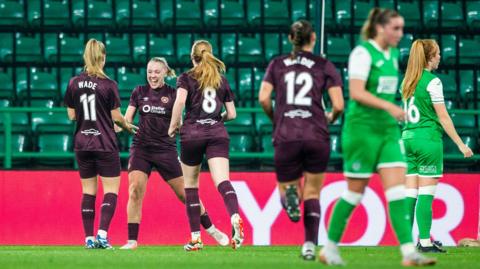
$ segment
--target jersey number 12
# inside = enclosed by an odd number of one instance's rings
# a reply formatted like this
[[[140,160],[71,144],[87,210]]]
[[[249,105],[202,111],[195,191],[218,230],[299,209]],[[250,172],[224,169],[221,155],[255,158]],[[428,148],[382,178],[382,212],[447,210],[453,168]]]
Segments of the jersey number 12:
[[[313,84],[313,80],[310,74],[306,72],[301,72],[297,77],[295,71],[289,71],[285,76],[285,81],[287,85],[287,104],[305,106],[311,106],[311,97],[305,96],[311,91]],[[300,90],[296,96],[295,94],[295,85],[302,85]]]
[[[94,94],[88,95],[86,94],[82,94],[80,97],[80,102],[82,103],[84,112],[84,120],[87,120],[96,121],[96,117],[95,100],[95,96]]]

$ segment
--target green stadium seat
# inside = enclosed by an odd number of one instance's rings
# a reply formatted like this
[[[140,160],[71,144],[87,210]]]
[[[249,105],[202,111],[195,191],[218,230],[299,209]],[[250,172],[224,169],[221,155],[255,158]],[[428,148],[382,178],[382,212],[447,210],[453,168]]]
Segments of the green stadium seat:
[[[436,27],[438,26],[439,18],[439,5],[438,1],[426,0],[424,1],[423,2],[423,6],[424,12],[423,10],[424,21],[424,25],[427,27]]]
[[[27,113],[23,112],[13,112],[12,114],[11,112],[12,127],[13,125],[12,131],[20,133],[29,133],[31,129],[29,123],[29,117]],[[2,115],[2,119],[0,122],[0,134],[4,134],[3,127],[4,129],[3,122],[3,117]]]
[[[406,0],[399,0],[397,6],[398,11],[404,18],[406,27],[419,27],[421,24],[421,18],[420,13],[419,2],[418,1]]]
[[[56,99],[58,94],[58,88],[56,76],[56,72],[47,72],[41,71],[33,67],[30,71],[30,98],[39,99]],[[27,100],[29,96],[28,94],[27,79],[28,74],[25,69],[17,69],[17,89],[19,98],[24,104],[28,102]]]
[[[59,153],[71,152],[73,148],[73,136],[70,134],[44,133],[46,134],[39,134],[36,147],[38,152],[49,153]],[[39,165],[58,166],[69,166],[73,165],[73,158],[51,158],[43,157],[41,158],[37,158],[36,161]]]
[[[69,132],[73,131],[73,126],[72,121],[69,120],[66,112],[64,113],[42,112],[32,112],[32,131],[38,134],[45,133]]]
[[[143,34],[135,34],[132,36],[133,44],[133,61],[137,63],[146,63],[147,61],[147,51],[146,36]]]
[[[438,73],[436,74],[442,82],[443,88],[444,98],[447,100],[455,101],[457,97],[457,85],[454,71],[449,73]]]
[[[30,100],[30,106],[33,107],[41,107],[52,108],[57,106],[56,103],[56,101],[52,99],[34,99]],[[27,106],[24,102],[23,106]]]
[[[393,0],[378,0],[378,6],[382,8],[395,9],[395,1]]]
[[[14,96],[14,89],[13,82],[11,74],[7,73],[0,72],[0,98],[2,99],[6,99],[13,100]]]
[[[350,42],[348,37],[346,36],[329,36],[327,39],[327,48],[326,52],[327,54],[327,58],[331,61],[337,63],[343,63],[348,61],[348,56],[351,50]]]
[[[194,34],[193,37],[193,41],[202,40],[205,40],[209,42],[212,46],[213,51],[214,55],[219,56],[220,48],[218,45],[218,35],[213,33],[214,34]],[[191,45],[193,45],[193,42],[190,45],[190,49],[191,51]],[[190,51],[189,52],[190,55]]]
[[[10,62],[12,61],[13,49],[13,37],[11,33],[0,33],[0,62]]]
[[[239,36],[238,46],[239,50],[238,55],[238,60],[241,62],[262,62],[264,58],[262,52],[262,47],[259,34],[254,36]]]
[[[236,49],[235,45],[236,41],[235,34],[231,34],[230,33],[226,34],[222,34],[220,38],[220,39],[222,42],[221,46],[222,46],[222,58],[224,61],[227,57],[228,58],[230,59],[235,57]]]
[[[456,128],[468,129],[472,129],[475,128],[475,124],[476,120],[475,115],[463,114],[450,114],[451,118]]]
[[[281,26],[279,27],[288,26],[290,23],[288,5],[288,1],[284,0],[264,0],[264,25],[273,26]],[[249,16],[249,23],[252,25],[261,25],[261,12],[260,6],[262,1],[258,0],[248,0]],[[252,8],[255,8],[258,7],[257,11],[253,11]]]
[[[442,49],[441,47],[442,52],[441,54],[442,58],[442,62],[446,63],[447,64],[451,64],[455,63],[457,50],[456,49],[456,41],[457,39],[455,35],[442,35]]]
[[[405,34],[400,42],[398,46],[400,53],[400,62],[405,64],[408,62],[408,58],[410,53],[411,46],[413,42],[413,35],[411,34]]]
[[[292,21],[296,21],[300,19],[304,19],[309,20],[310,18],[314,18],[314,11],[315,13],[314,5],[315,1],[300,0],[298,0],[293,3],[292,4],[292,11],[291,13]],[[326,0],[325,21],[326,25],[332,25],[334,22],[332,10],[332,0]],[[310,14],[307,13],[309,12]]]
[[[288,36],[284,34],[265,34],[265,57],[266,61],[270,61],[273,58],[280,55],[289,53],[291,50],[291,45],[288,40]]]
[[[64,0],[57,1],[53,0],[44,0],[44,22],[43,22],[45,26],[61,26],[70,24],[69,14],[69,10],[68,1]],[[40,9],[41,1],[39,0],[29,0],[28,3],[28,20],[31,25],[38,28],[41,24],[41,7]]]
[[[85,44],[83,36],[78,37],[72,36],[68,36],[65,34],[59,34],[60,42],[60,62],[83,62],[83,58],[84,44]]]
[[[106,27],[110,27],[114,24],[113,17],[113,11],[112,4],[111,0],[88,0],[88,13],[87,24],[90,28],[90,26]],[[84,26],[84,20],[85,14],[84,5],[84,1],[73,1],[73,23],[77,26]]]
[[[244,9],[243,0],[221,0],[221,18],[220,22],[222,26],[245,26],[245,13]],[[214,1],[205,1],[204,4],[205,5],[204,12],[204,21],[207,26],[218,26],[218,18],[219,14],[218,7],[218,0]]]
[[[273,143],[272,142],[272,138],[271,134],[266,134],[261,136],[261,146],[262,152],[269,152],[273,153],[274,151]]]
[[[444,136],[444,154],[453,155],[457,160],[449,160],[446,164],[447,167],[452,166],[451,168],[457,169],[459,168],[464,170],[467,167],[475,167],[479,164],[463,158],[463,154],[461,154],[456,145],[448,136]],[[460,134],[461,139],[465,144],[471,148],[474,153],[478,152],[478,146],[477,135],[474,133],[468,132],[464,134]]]
[[[27,36],[23,34],[17,33],[16,36],[16,61],[32,63],[37,62],[42,62],[43,58],[41,54],[40,37],[39,33],[32,36]],[[7,61],[13,61],[13,54],[7,55]]]
[[[6,99],[0,99],[0,108],[5,108],[10,106],[11,102],[10,100]]]
[[[250,100],[253,96],[253,91],[252,93],[253,88],[252,75],[252,69],[248,68],[241,68],[239,69],[238,78],[239,87],[238,90],[238,99],[245,101],[246,100]]]
[[[447,27],[460,27],[464,25],[465,25],[464,20],[463,14],[462,5],[461,1],[449,2],[443,1],[442,4],[441,8],[442,12],[442,20],[441,22],[442,28]]]
[[[334,135],[330,135],[330,142],[331,150],[331,154],[339,154],[342,152],[341,147],[341,136],[337,134],[332,134]]]
[[[150,26],[155,27],[159,25],[159,21],[157,18],[156,5],[156,1],[152,0],[136,1],[132,1],[132,8],[133,14],[130,14],[129,1],[131,0],[116,0],[116,18],[117,24],[121,27],[125,27],[129,26],[130,20],[130,16],[132,16],[132,26]]]
[[[255,114],[255,124],[256,132],[259,134],[268,134],[272,133],[273,129],[273,124],[269,117],[264,113],[262,112]]]
[[[61,97],[63,101],[63,96],[64,96],[67,89],[69,83],[71,79],[74,75],[76,73],[74,73],[72,68],[61,68],[60,71],[60,85]]]
[[[225,124],[229,133],[239,133],[252,134],[254,130],[253,129],[253,121],[252,114],[250,113],[237,113],[237,117],[232,121],[226,122]]]
[[[469,39],[464,38],[460,39],[459,47],[459,51],[460,63],[463,64],[480,64],[480,56],[478,53],[478,49],[480,46],[480,41],[473,39]]]
[[[128,35],[124,34],[119,36],[114,36],[107,34],[105,44],[109,62],[131,62],[130,45]]]
[[[162,15],[161,19],[163,25],[170,26],[174,25],[174,23],[178,26],[192,28],[201,28],[203,24],[201,19],[200,0],[175,0],[176,21],[174,22],[173,12],[170,13],[169,10],[170,1],[166,1],[166,3],[162,3],[161,8],[166,7],[167,11],[162,11]]]
[[[364,22],[368,16],[370,10],[374,7],[375,1],[371,0],[359,0],[355,1],[354,8],[354,26],[362,26]],[[351,1],[336,1],[335,12],[336,19],[337,23],[341,25],[346,27],[350,27],[351,23]]]
[[[25,23],[24,18],[24,8],[23,1],[2,1],[0,4],[0,25],[3,26],[21,26]]]
[[[266,70],[255,67],[253,68],[254,76],[254,92],[255,102],[257,102],[258,93],[263,79],[265,74],[265,71]]]
[[[29,136],[25,134],[21,133],[12,133],[12,151],[13,153],[24,152],[28,151],[31,147],[31,144],[29,140]],[[3,129],[1,133],[0,131],[0,154],[5,154],[5,135],[3,131]],[[14,166],[24,164],[28,164],[30,161],[27,159],[16,159],[18,160],[13,159],[12,163]],[[4,164],[3,163],[3,158],[0,158],[0,163]]]
[[[176,58],[173,43],[172,35],[162,36],[157,36],[151,35],[149,44],[150,48],[150,58],[158,56],[159,57],[164,57],[169,63],[172,62],[176,62]]]
[[[473,102],[477,100],[476,99],[474,88],[474,74],[473,70],[461,70],[460,73],[460,97],[467,105],[469,102]]]
[[[127,69],[128,68],[122,67],[118,69],[118,81],[117,79],[119,91],[126,91],[130,93],[131,95],[131,93],[136,86],[145,84],[146,82],[146,76],[143,74],[132,72]]]
[[[178,34],[176,35],[177,41],[177,58],[180,63],[188,63],[191,61],[190,57],[191,51],[191,47],[193,44],[192,39],[192,35],[190,34]]]
[[[467,1],[466,5],[467,15],[467,24],[472,28],[476,28],[480,27],[480,2],[476,1]]]
[[[232,133],[234,134],[230,134],[230,152],[234,153],[241,152],[250,152],[253,150],[254,142],[252,137],[250,134]]]

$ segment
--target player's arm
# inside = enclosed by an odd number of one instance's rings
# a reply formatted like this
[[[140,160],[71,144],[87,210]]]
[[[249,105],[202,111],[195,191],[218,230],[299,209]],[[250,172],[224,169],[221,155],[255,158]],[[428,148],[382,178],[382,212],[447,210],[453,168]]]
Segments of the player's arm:
[[[271,121],[273,121],[273,107],[271,97],[271,95],[273,91],[273,85],[270,83],[266,81],[262,81],[259,93],[259,102],[264,111]]]
[[[342,90],[342,88],[338,86],[333,86],[335,87],[330,87],[328,90],[329,97],[332,103],[332,112],[327,113],[327,118],[329,122],[330,123],[334,123],[343,112],[344,110],[344,100]]]
[[[124,116],[125,120],[129,123],[132,123],[135,116],[136,111],[136,107],[134,106],[129,105],[126,112]],[[117,133],[122,131],[122,128],[115,124],[114,128]]]
[[[189,92],[185,89],[180,87],[177,91],[175,102],[172,111],[172,116],[169,129],[167,134],[171,137],[174,137],[176,131],[180,128],[181,124],[181,117],[186,101],[188,93]]]
[[[119,107],[112,110],[111,111],[111,115],[112,119],[117,126],[118,124],[118,126],[132,134],[135,134],[138,129],[138,127],[126,121],[126,120],[121,113],[120,109]]]
[[[76,121],[76,116],[75,109],[73,108],[67,107],[67,112],[69,120],[74,121]]]
[[[447,134],[457,146],[464,156],[466,158],[473,156],[473,153],[471,149],[466,145],[463,142],[458,134],[450,117],[444,103],[435,103],[437,104],[433,104],[435,111],[444,130]]]
[[[233,120],[236,118],[236,109],[233,101],[231,102],[226,102],[225,104],[225,108],[226,110],[221,114],[222,118],[222,121],[225,122]]]

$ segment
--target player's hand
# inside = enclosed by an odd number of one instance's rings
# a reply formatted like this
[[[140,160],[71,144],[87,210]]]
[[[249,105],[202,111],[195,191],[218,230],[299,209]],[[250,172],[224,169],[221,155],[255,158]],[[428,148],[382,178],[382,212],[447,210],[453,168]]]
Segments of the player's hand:
[[[119,133],[123,131],[123,129],[119,126],[115,124],[114,125],[114,131],[117,133]]]
[[[139,128],[136,126],[132,124],[127,122],[125,127],[126,131],[132,134],[136,134],[136,133]]]
[[[461,153],[463,154],[464,158],[469,158],[473,156],[473,152],[472,151],[468,146],[463,143],[458,147]]]
[[[178,130],[178,128],[173,128],[175,127],[170,126],[168,132],[168,136],[173,138],[174,137]]]
[[[333,112],[325,112],[326,120],[327,118],[327,123],[331,124],[332,122],[333,124]]]
[[[404,110],[400,107],[396,105],[392,104],[390,104],[386,111],[393,117],[397,120],[400,121],[405,121],[406,117],[406,114]]]

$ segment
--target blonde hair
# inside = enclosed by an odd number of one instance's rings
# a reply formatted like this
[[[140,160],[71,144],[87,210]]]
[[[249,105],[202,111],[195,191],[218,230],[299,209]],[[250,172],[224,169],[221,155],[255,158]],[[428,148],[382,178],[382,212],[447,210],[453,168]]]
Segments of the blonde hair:
[[[411,47],[410,54],[404,79],[402,83],[402,96],[404,100],[406,100],[411,97],[414,93],[418,83],[423,73],[423,69],[427,67],[428,63],[436,54],[439,50],[438,44],[435,40],[431,39],[420,39],[415,41],[414,41]]]
[[[375,8],[371,9],[367,18],[362,27],[361,31],[361,35],[364,40],[372,39],[377,36],[376,25],[380,25],[384,26],[389,22],[391,18],[400,17],[402,16],[398,12],[394,10],[375,7]]]
[[[105,46],[102,42],[95,39],[91,39],[86,43],[85,50],[83,55],[84,63],[85,63],[84,70],[89,76],[95,76],[101,78],[109,78],[103,71],[103,66],[106,54]]]
[[[164,57],[154,57],[150,59],[148,63],[152,62],[161,63],[166,67],[167,71],[166,75],[169,77],[173,78],[177,76],[176,75],[175,70],[170,68],[167,61]]]
[[[225,64],[220,60],[213,55],[212,50],[212,46],[208,41],[204,40],[196,40],[192,47],[191,58],[197,65],[192,68],[189,72],[199,83],[199,88],[203,90],[208,87],[212,87],[216,90],[220,87],[222,80],[221,73],[225,73]]]

